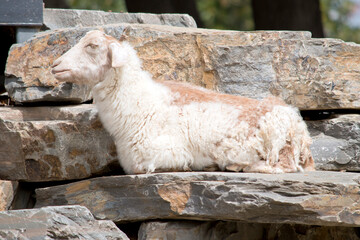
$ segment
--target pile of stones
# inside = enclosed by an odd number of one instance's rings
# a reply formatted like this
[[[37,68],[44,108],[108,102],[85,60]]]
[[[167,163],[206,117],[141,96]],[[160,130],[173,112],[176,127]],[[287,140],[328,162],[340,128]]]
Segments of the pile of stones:
[[[0,107],[0,238],[111,239],[358,239],[360,235],[360,133],[360,45],[335,39],[314,39],[309,32],[269,31],[247,32],[199,29],[189,15],[111,13],[94,11],[44,9],[44,29],[28,41],[11,46],[7,62],[5,87],[13,105]],[[114,144],[110,136],[103,128],[93,103],[90,89],[84,86],[57,82],[49,71],[52,62],[73,46],[88,30],[100,29],[117,38],[124,34],[137,51],[145,69],[157,80],[187,81],[213,90],[260,99],[270,94],[281,97],[288,103],[300,109],[313,139],[311,148],[317,167],[317,172],[273,175],[249,173],[213,172],[164,173],[135,175],[124,175],[118,163]]]

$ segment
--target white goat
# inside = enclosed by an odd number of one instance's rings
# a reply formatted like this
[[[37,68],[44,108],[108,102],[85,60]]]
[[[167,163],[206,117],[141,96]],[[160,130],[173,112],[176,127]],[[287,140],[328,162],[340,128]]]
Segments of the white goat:
[[[271,173],[293,172],[314,169],[314,164],[309,148],[311,141],[305,124],[296,109],[285,105],[283,101],[273,96],[261,101],[233,95],[221,94],[188,84],[173,82],[155,82],[148,73],[144,71],[135,50],[125,41],[121,41],[96,30],[88,33],[70,50],[54,62],[52,72],[59,81],[65,81],[92,86],[94,99],[102,122],[114,139],[121,165],[128,174],[137,173],[150,173],[156,171],[165,171],[208,170],[214,167],[224,170]]]

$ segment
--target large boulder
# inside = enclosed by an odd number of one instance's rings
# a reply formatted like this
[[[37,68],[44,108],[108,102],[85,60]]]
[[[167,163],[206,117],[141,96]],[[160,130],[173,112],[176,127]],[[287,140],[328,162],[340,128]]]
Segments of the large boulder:
[[[101,240],[128,240],[129,238],[120,230],[116,226],[112,221],[95,220],[93,216],[86,207],[78,206],[64,206],[60,207],[49,207],[38,209],[16,210],[0,212],[0,239],[68,239]]]
[[[104,129],[99,119],[94,105],[88,104],[77,106],[30,107],[0,107],[0,179],[30,181],[30,182],[45,181],[53,181],[85,178],[111,170],[111,165],[119,168],[115,146],[110,136]]]
[[[103,177],[90,179],[64,185],[45,188],[36,189],[36,207],[40,207],[56,205],[70,205],[77,204],[85,206],[94,214],[97,219],[108,219],[119,223],[126,221],[140,221],[152,219],[184,219],[209,220],[244,221],[256,223],[287,223],[330,226],[360,226],[360,215],[358,214],[360,206],[360,179],[359,174],[353,173],[325,172],[315,172],[284,174],[228,173],[217,172],[213,173],[189,172],[185,173],[166,173],[135,175]]]
[[[89,10],[60,9],[53,9],[45,8],[43,12],[43,28],[53,30],[61,28],[78,27],[101,26],[109,24],[127,23],[140,24],[144,24],[167,25],[181,27],[191,27],[196,28],[197,26],[195,21],[189,14],[161,14],[139,13],[125,13],[109,12]]]
[[[255,98],[262,98],[270,94],[280,96],[288,103],[303,109],[333,109],[342,108],[357,109],[360,105],[358,94],[360,87],[360,46],[353,43],[348,43],[335,39],[312,39],[309,32],[250,32],[228,31],[139,24],[118,24],[116,25],[105,25],[101,27],[105,32],[117,38],[121,36],[125,28],[128,40],[136,49],[140,57],[143,61],[144,69],[150,72],[156,80],[188,81],[205,87],[223,92],[242,95]],[[49,70],[53,61],[77,43],[86,32],[95,28],[68,28],[44,32],[24,43],[15,45],[11,48],[6,68],[6,88],[13,99],[18,102],[51,101],[65,101],[78,102],[85,101],[90,98],[89,89],[79,86],[69,84],[59,83],[54,79]]]

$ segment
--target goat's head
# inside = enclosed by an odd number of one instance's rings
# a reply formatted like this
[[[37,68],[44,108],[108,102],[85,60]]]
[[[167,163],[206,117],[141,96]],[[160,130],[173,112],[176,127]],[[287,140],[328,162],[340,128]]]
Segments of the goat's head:
[[[94,30],[89,32],[73,47],[55,61],[52,66],[52,72],[57,80],[82,84],[94,85],[103,80],[105,73],[111,68],[115,68],[123,66],[126,62],[128,57],[128,52],[122,47],[123,43],[108,35],[98,30]]]

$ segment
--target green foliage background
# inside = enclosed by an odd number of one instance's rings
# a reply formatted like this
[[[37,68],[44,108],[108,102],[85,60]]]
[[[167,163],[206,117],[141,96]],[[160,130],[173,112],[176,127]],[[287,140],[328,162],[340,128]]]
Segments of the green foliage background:
[[[251,0],[196,0],[199,12],[204,23],[207,28],[236,30],[249,31],[254,30],[254,25],[252,17]],[[360,28],[351,27],[348,23],[349,17],[355,6],[353,0],[320,0],[324,30],[326,37],[338,38],[349,41],[360,43]],[[70,6],[77,9],[89,9],[119,12],[126,12],[126,5],[124,0],[67,0]]]
[[[76,9],[81,9],[100,10],[106,11],[121,12],[126,12],[126,5],[124,0],[67,0],[67,2],[71,8]]]
[[[322,17],[324,28],[324,32],[327,37],[338,38],[342,39],[346,41],[350,41],[360,43],[360,29],[358,28],[352,27],[348,25],[348,21],[351,14],[355,7],[355,3],[351,0],[320,0],[321,2]]]

